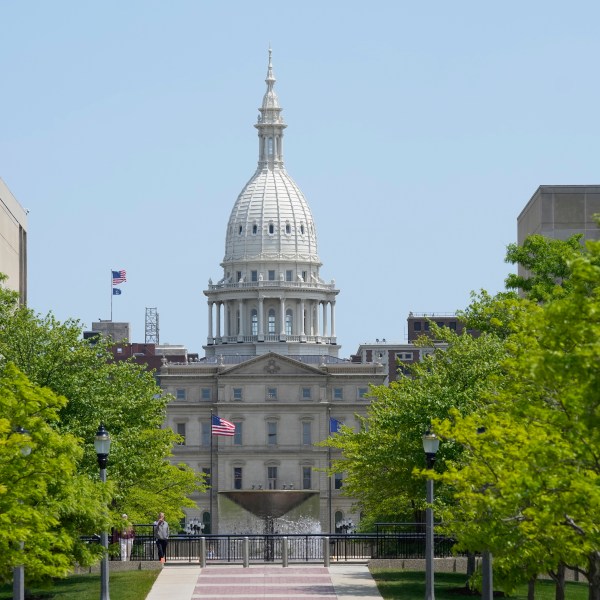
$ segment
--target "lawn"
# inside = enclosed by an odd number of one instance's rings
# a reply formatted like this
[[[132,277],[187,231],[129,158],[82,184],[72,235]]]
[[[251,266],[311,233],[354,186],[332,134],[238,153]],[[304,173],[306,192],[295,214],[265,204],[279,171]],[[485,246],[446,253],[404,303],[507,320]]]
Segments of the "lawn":
[[[371,569],[372,574],[377,583],[379,591],[385,600],[423,600],[425,593],[425,572],[401,571],[390,569]],[[436,600],[472,600],[480,598],[480,593],[472,596],[462,593],[460,588],[464,588],[466,576],[458,573],[435,573],[435,594]],[[587,583],[566,583],[566,600],[588,600],[588,588]],[[536,600],[554,600],[555,594],[555,587],[552,581],[540,581],[536,583],[535,596]],[[527,586],[523,584],[511,598],[517,600],[527,600]]]
[[[86,574],[84,575],[74,575],[64,579],[58,579],[52,582],[49,586],[28,588],[26,598],[34,598],[38,600],[49,600],[53,599],[66,600],[97,600],[100,596],[100,574]],[[111,600],[144,600],[161,570],[136,570],[110,573],[109,582]],[[12,599],[12,586],[1,586],[0,591],[0,600],[7,600]]]

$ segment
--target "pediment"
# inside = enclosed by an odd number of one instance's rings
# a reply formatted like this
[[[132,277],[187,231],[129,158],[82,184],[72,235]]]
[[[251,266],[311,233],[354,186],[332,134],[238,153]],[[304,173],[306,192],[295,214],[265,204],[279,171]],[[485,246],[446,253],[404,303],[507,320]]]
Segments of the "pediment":
[[[231,375],[238,376],[259,376],[266,377],[289,376],[325,376],[325,373],[317,367],[310,365],[304,363],[291,357],[270,352],[266,354],[254,357],[240,364],[232,366],[222,371],[219,376],[224,377]]]

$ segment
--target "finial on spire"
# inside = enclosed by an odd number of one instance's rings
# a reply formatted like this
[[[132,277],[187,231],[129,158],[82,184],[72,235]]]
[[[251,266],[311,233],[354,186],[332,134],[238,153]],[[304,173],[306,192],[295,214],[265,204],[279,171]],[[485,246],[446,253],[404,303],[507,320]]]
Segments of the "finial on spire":
[[[270,43],[268,53],[269,53],[268,68],[267,77],[265,81],[267,84],[269,89],[272,89],[272,87],[276,80],[273,74],[272,63],[272,49]]]

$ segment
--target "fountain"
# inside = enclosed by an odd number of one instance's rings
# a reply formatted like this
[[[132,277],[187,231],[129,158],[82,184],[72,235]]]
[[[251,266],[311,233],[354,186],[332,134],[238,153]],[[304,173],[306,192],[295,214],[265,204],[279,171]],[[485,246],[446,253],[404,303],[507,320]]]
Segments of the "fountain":
[[[232,490],[218,493],[220,533],[238,534],[301,533],[321,533],[319,492],[315,491],[285,490]]]

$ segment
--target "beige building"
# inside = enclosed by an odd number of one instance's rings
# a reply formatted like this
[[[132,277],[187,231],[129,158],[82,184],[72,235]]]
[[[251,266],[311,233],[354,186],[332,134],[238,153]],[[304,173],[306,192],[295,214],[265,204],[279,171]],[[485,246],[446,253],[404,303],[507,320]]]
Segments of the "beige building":
[[[225,234],[225,254],[217,284],[210,279],[207,286],[208,332],[204,358],[177,362],[165,355],[158,375],[161,388],[175,397],[167,410],[167,424],[185,440],[175,448],[175,459],[211,476],[211,492],[196,497],[197,509],[188,511],[188,519],[200,519],[208,533],[235,533],[271,531],[304,532],[331,531],[343,520],[359,521],[351,498],[343,496],[343,473],[330,477],[324,472],[331,458],[330,450],[314,446],[330,434],[330,428],[341,423],[358,428],[357,416],[367,411],[369,384],[381,385],[387,376],[382,364],[357,364],[339,358],[335,327],[335,303],[339,290],[321,278],[316,229],[308,203],[283,166],[283,133],[285,126],[275,89],[270,53],[265,92],[256,126],[258,133],[258,167],[234,203]],[[210,434],[215,416],[235,424],[235,435],[219,436]]]
[[[8,288],[18,292],[22,305],[27,303],[27,212],[17,201],[4,182],[0,178],[0,272],[8,276],[6,284]]]

